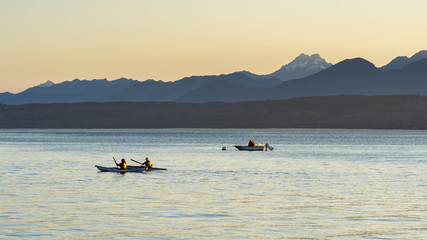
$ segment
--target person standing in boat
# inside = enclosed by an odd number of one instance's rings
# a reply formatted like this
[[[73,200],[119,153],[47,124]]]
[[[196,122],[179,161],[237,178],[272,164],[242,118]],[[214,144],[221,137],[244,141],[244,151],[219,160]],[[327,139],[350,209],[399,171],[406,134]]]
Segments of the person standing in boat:
[[[144,160],[146,160],[143,164],[142,162],[142,166],[145,166],[147,171],[149,168],[152,168],[152,164],[148,157]]]
[[[121,169],[126,169],[127,167],[127,165],[125,159],[122,159],[120,164],[117,164],[116,162],[117,167]]]

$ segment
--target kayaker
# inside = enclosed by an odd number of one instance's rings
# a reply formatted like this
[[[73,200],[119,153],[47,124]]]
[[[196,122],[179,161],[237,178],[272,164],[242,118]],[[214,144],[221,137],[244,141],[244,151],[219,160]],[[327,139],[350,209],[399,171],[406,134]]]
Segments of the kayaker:
[[[119,167],[121,169],[126,169],[127,167],[127,165],[125,159],[122,159],[120,164],[116,164],[118,168]]]
[[[150,168],[152,168],[152,164],[148,157],[144,160],[146,160],[143,164],[142,162],[142,166],[145,166],[147,170]]]

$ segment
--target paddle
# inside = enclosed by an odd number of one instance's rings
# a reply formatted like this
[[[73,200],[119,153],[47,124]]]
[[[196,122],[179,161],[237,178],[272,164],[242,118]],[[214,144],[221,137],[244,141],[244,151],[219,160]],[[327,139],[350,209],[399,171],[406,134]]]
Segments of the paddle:
[[[115,159],[115,157],[113,157],[113,159],[116,165],[117,168],[118,166],[118,165]]]
[[[133,161],[142,165],[144,164],[140,162],[133,159],[130,160]]]

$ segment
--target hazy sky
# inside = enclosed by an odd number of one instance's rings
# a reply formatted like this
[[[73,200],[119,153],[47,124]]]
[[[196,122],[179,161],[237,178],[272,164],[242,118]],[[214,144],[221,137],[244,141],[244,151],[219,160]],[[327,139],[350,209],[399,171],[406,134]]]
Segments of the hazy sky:
[[[258,74],[270,73],[293,60],[300,53],[312,54],[318,53],[329,62],[334,63],[350,58],[362,57],[381,67],[397,56],[410,56],[423,49],[427,49],[427,0],[230,0],[0,0],[0,92],[17,92],[49,80],[58,83],[76,78],[83,79],[106,78],[110,80],[125,77],[140,80],[150,79],[172,81],[193,75],[213,75],[245,70]]]

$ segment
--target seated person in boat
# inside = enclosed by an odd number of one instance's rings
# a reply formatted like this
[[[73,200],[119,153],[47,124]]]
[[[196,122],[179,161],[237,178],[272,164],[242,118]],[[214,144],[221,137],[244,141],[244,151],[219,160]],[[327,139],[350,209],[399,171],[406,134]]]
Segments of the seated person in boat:
[[[254,141],[251,139],[250,140],[248,144],[249,147],[254,147],[255,145]]]
[[[127,167],[127,165],[125,159],[122,159],[120,164],[116,164],[118,168],[122,169],[126,169]]]
[[[143,164],[142,162],[142,166],[146,166],[147,171],[149,168],[152,168],[152,164],[148,157],[144,160],[146,160]]]

